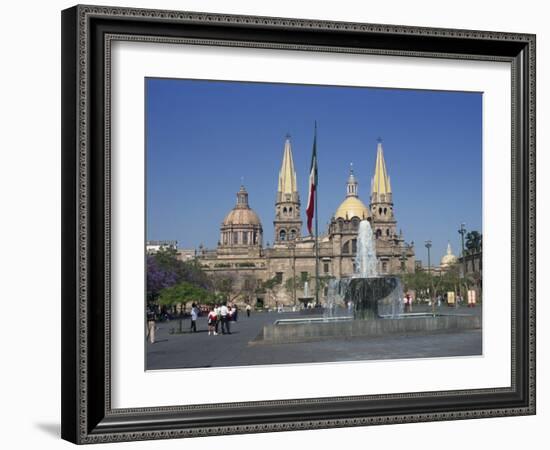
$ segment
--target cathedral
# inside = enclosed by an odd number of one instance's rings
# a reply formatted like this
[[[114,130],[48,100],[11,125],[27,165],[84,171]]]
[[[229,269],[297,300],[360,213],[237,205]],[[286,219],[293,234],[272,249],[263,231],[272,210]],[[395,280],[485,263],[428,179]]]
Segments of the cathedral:
[[[216,278],[231,280],[236,302],[269,307],[279,305],[296,306],[314,298],[315,282],[319,282],[319,301],[324,304],[329,279],[351,276],[355,270],[355,260],[358,227],[361,220],[369,220],[375,237],[379,275],[415,272],[414,245],[405,242],[401,231],[397,231],[391,185],[384,158],[382,142],[378,141],[376,158],[368,208],[359,196],[359,186],[351,167],[342,203],[336,208],[325,233],[319,231],[318,242],[318,259],[315,250],[315,237],[302,235],[301,204],[290,138],[286,137],[274,206],[274,233],[272,245],[264,245],[262,222],[250,205],[247,191],[243,185],[237,193],[235,206],[225,217],[221,225],[217,249],[200,248],[197,257],[204,271]]]

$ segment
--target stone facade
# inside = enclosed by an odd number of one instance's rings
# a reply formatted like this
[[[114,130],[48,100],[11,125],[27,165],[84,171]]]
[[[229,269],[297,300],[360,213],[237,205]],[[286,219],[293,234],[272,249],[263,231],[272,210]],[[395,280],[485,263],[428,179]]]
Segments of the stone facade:
[[[346,197],[333,216],[327,230],[318,237],[318,259],[316,257],[314,236],[301,236],[302,222],[300,211],[301,204],[297,186],[290,139],[286,138],[282,164],[279,174],[275,205],[273,246],[269,247],[262,244],[262,226],[258,217],[248,204],[248,194],[243,186],[237,194],[237,204],[224,220],[221,227],[218,248],[209,250],[201,248],[197,257],[205,271],[211,275],[232,278],[238,297],[237,302],[259,304],[270,307],[278,305],[291,306],[306,302],[315,296],[316,262],[318,260],[319,284],[319,299],[322,304],[326,296],[326,285],[329,279],[350,276],[354,273],[358,226],[361,220],[369,220],[376,237],[376,247],[380,274],[392,274],[415,271],[414,246],[405,242],[401,232],[397,233],[390,181],[386,170],[381,141],[378,145],[375,171],[371,186],[370,207],[366,206],[359,198],[358,185],[352,168],[346,186]],[[272,280],[268,289],[262,289],[267,280]]]

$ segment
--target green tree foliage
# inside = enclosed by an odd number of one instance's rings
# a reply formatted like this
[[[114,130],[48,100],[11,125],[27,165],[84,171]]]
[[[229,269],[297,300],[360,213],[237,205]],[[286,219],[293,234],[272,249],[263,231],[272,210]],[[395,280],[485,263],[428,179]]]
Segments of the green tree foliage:
[[[263,294],[268,290],[272,290],[275,286],[279,284],[279,280],[277,276],[275,276],[263,282],[262,282],[261,286],[257,288],[255,292],[258,294]]]
[[[447,269],[444,273],[437,277],[436,284],[435,282],[436,293],[443,295],[448,292],[458,292],[461,282],[459,265],[455,264]]]
[[[471,231],[466,234],[466,239],[465,246],[469,253],[473,253],[481,251],[482,247],[482,234],[477,231]]]
[[[199,303],[211,303],[213,299],[211,294],[204,289],[193,285],[188,282],[182,282],[173,286],[165,288],[160,292],[159,299],[159,304],[168,306],[182,303],[186,303],[191,301]]]
[[[416,292],[418,296],[428,295],[427,292],[431,287],[433,282],[432,275],[427,272],[418,270],[413,273],[406,273],[402,275],[403,286],[405,291],[412,290]]]
[[[196,260],[184,261],[177,259],[177,251],[173,248],[164,248],[147,257],[147,297],[149,301],[153,301],[157,300],[162,289],[176,285],[185,282],[205,290],[211,290],[211,284],[208,277]]]

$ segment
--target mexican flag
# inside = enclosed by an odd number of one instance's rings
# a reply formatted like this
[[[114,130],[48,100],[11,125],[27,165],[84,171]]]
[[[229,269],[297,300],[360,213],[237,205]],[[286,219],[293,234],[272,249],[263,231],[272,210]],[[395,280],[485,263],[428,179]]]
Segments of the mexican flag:
[[[316,144],[316,138],[317,128],[315,124],[315,129],[313,147],[310,170],[309,181],[309,188],[308,201],[306,210],[307,220],[307,227],[311,236],[312,233],[312,223],[316,206],[315,205],[316,201],[317,173],[317,167]]]

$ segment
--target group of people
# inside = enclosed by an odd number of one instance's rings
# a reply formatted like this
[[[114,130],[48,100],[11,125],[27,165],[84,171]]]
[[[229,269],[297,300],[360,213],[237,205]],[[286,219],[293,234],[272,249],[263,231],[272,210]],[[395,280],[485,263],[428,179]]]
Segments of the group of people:
[[[221,331],[221,334],[231,334],[231,329],[230,322],[237,322],[238,318],[238,307],[234,304],[229,304],[224,302],[220,305],[210,306],[207,319],[208,327],[208,335],[218,335]],[[190,332],[197,332],[196,322],[198,318],[200,311],[197,305],[193,302],[191,310],[191,321]],[[247,316],[250,317],[251,306],[247,305],[246,310]]]

